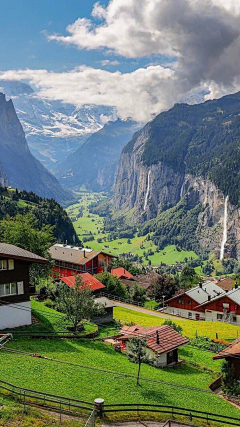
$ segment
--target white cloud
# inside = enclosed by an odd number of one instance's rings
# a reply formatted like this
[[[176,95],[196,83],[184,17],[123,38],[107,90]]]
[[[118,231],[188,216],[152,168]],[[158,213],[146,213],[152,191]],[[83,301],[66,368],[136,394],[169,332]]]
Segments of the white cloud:
[[[78,107],[87,104],[103,105],[116,107],[120,117],[125,118],[130,117],[141,122],[149,120],[161,111],[171,107],[178,98],[176,94],[176,83],[173,70],[164,68],[159,65],[145,68],[141,68],[133,72],[123,74],[118,71],[113,73],[109,71],[82,66],[68,72],[56,73],[45,70],[11,70],[1,73],[0,80],[27,80],[39,90],[42,97],[53,100],[59,100],[65,103],[73,104]]]
[[[116,60],[111,61],[111,60],[106,59],[106,60],[97,61],[104,67],[109,66],[116,66],[120,64],[120,62]]]

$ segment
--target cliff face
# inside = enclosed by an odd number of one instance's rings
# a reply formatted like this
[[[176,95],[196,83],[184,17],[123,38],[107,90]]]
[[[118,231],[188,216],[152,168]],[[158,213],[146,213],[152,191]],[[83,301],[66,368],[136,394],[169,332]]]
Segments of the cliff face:
[[[112,189],[117,165],[122,149],[131,139],[134,133],[139,129],[140,125],[132,121],[126,121],[116,120],[118,121],[106,123],[102,129],[91,136],[87,140],[75,153],[71,154],[58,166],[55,174],[59,181],[68,188],[78,188],[84,185],[91,191],[108,191]]]
[[[194,231],[195,238],[201,247],[219,255],[223,235],[224,205],[226,196],[229,196],[228,206],[227,235],[227,242],[225,246],[225,254],[240,260],[240,227],[239,223],[240,215],[239,168],[240,130],[240,93],[217,100],[205,103],[199,106],[178,105],[168,112],[160,114],[154,121],[147,124],[144,128],[123,150],[119,164],[116,178],[113,205],[116,210],[131,214],[133,223],[146,224],[145,229],[152,231],[164,238],[162,234],[161,227],[157,225],[158,218],[164,232],[181,241],[183,230],[179,231],[178,223],[182,219],[176,214],[179,205],[179,212],[182,207],[181,202],[185,196],[186,202],[185,213],[190,212],[197,215]],[[163,214],[169,210],[171,218],[172,212],[171,207],[176,207],[174,214],[177,220],[171,224],[171,231],[167,226],[167,215]],[[156,219],[155,223],[147,223],[152,219]]]
[[[7,181],[6,176],[3,170],[2,171],[1,163],[0,166],[0,186],[5,186],[7,185]]]
[[[4,95],[0,93],[0,161],[8,182],[8,184],[15,188],[28,191],[32,191],[43,197],[50,198],[54,198],[61,203],[72,199],[72,194],[64,190],[53,175],[45,169],[39,161],[31,154],[26,141],[24,132],[17,116],[11,100],[7,102]]]

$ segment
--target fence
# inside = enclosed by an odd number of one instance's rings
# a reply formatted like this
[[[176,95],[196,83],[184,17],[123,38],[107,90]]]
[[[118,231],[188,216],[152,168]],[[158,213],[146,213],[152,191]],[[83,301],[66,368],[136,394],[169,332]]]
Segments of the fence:
[[[168,405],[140,404],[109,404],[105,405],[102,402],[100,410],[93,408],[93,403],[84,400],[74,399],[52,394],[37,391],[16,386],[10,383],[0,380],[0,390],[4,393],[12,396],[18,399],[24,406],[25,411],[27,404],[43,407],[54,410],[60,414],[60,422],[62,413],[69,413],[80,416],[87,411],[90,415],[84,427],[94,427],[96,413],[101,414],[106,414],[124,412],[131,412],[135,413],[139,416],[140,413],[150,413],[169,414],[176,424],[180,416],[189,419],[190,421],[197,420],[201,420],[209,423],[210,421],[223,424],[229,426],[240,426],[240,418],[230,417],[224,415],[190,409],[188,408],[176,407]],[[95,399],[95,407],[97,401],[105,402],[101,399]]]
[[[240,418],[229,417],[224,415],[217,414],[185,408],[177,407],[166,405],[135,404],[117,404],[113,405],[104,405],[104,413],[106,414],[110,413],[125,412],[134,412],[138,414],[145,412],[150,413],[154,413],[169,414],[173,419],[176,416],[181,416],[187,418],[191,421],[195,419],[204,421],[208,423],[211,421],[213,422],[222,423],[228,426],[240,426]]]

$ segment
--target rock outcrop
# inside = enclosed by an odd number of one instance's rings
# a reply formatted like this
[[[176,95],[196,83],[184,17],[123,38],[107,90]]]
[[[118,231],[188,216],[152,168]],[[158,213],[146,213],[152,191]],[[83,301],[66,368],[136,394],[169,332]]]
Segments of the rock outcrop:
[[[32,191],[41,196],[47,198],[53,198],[62,204],[74,198],[71,193],[61,187],[56,178],[49,172],[42,165],[31,153],[26,141],[24,132],[15,111],[12,101],[6,101],[4,94],[0,93],[0,162],[5,175],[4,182],[7,180],[8,184],[13,187],[21,190]]]

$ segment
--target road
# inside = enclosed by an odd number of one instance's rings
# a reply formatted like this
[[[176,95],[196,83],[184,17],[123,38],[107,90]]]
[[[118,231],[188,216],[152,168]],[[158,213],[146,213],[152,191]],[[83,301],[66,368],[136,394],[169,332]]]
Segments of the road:
[[[173,316],[168,314],[164,314],[160,312],[150,310],[140,307],[133,305],[120,302],[114,300],[111,301],[115,303],[114,304],[120,307],[126,308],[134,311],[149,315],[156,317],[167,319],[173,319],[182,321],[189,320],[186,318],[182,318],[177,316]]]

